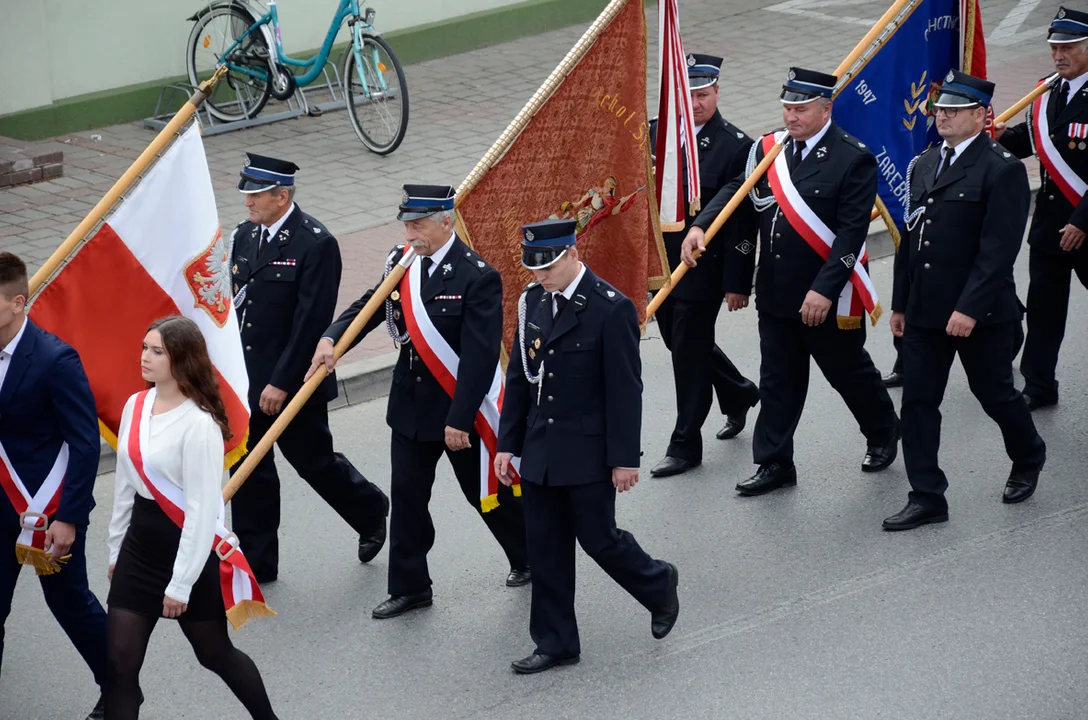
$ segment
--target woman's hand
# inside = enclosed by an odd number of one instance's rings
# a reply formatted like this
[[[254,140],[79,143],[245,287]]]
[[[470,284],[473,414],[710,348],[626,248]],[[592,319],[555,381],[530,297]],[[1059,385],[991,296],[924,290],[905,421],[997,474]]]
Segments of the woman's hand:
[[[164,596],[163,605],[163,616],[167,618],[177,618],[187,610],[187,603],[183,603],[167,596]]]
[[[114,572],[115,568],[115,564],[109,564],[107,572],[107,576],[108,582],[112,583],[112,579]]]

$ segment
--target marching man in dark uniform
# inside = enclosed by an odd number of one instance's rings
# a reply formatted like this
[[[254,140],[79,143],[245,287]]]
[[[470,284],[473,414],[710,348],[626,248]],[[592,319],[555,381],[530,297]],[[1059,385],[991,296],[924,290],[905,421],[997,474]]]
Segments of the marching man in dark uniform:
[[[906,508],[883,522],[886,530],[904,530],[947,520],[946,478],[938,463],[941,422],[940,406],[953,360],[958,353],[971,389],[988,415],[999,425],[1013,467],[1003,494],[1004,503],[1022,502],[1033,494],[1045,457],[1045,445],[1034,426],[1027,404],[1014,385],[1012,366],[1020,310],[1012,272],[1026,226],[1030,196],[1026,171],[1022,163],[983,133],[994,84],[952,70],[935,103],[937,128],[944,142],[920,155],[911,165],[907,233],[896,254],[891,326],[894,335],[901,338],[905,377],[902,406],[904,459],[912,490]]]
[[[631,535],[615,526],[615,494],[633,488],[639,477],[642,386],[638,318],[633,303],[579,261],[573,220],[554,220],[523,226],[523,264],[538,280],[527,287],[519,301],[519,323],[509,363],[495,469],[502,483],[511,483],[514,457],[519,455],[530,560],[534,572],[529,633],[537,647],[532,654],[511,664],[515,673],[530,674],[579,661],[580,647],[574,609],[575,587],[575,538],[593,560],[650,612],[652,635],[660,640],[671,631],[679,612],[677,567],[649,556]]]
[[[374,315],[354,342],[383,324],[401,349],[388,400],[387,421],[392,430],[392,533],[388,585],[390,597],[372,611],[376,619],[388,619],[432,604],[433,598],[426,557],[434,542],[435,530],[428,508],[438,460],[447,455],[466,499],[475,507],[507,556],[511,567],[505,583],[511,588],[528,584],[531,578],[527,559],[525,528],[521,506],[510,489],[496,485],[493,496],[488,488],[494,449],[481,439],[482,408],[490,402],[497,423],[497,398],[502,376],[498,363],[502,337],[502,287],[500,274],[471,250],[453,232],[455,190],[448,186],[405,185],[398,220],[404,221],[406,241],[419,255],[386,303],[386,313]],[[324,334],[313,357],[311,372],[323,362],[331,371],[335,344],[374,293],[372,288],[340,315]],[[401,260],[405,246],[400,244],[388,256],[386,273]],[[488,428],[488,434],[493,438],[498,428]]]
[[[232,236],[234,296],[249,380],[250,425],[248,447],[256,445],[303,382],[312,349],[334,314],[341,274],[341,259],[337,241],[323,226],[294,203],[296,164],[249,153],[239,184],[251,219],[238,225]],[[301,477],[359,534],[358,560],[371,561],[385,543],[389,501],[383,492],[364,477],[341,453],[334,452],[326,405],[337,396],[336,378],[328,377],[278,439],[278,447]],[[259,583],[275,581],[278,574],[279,480],[271,450],[262,460],[231,502],[234,529],[246,547],[246,555]]]
[[[654,476],[665,477],[682,473],[702,462],[702,430],[716,392],[720,409],[727,419],[725,426],[716,434],[718,439],[734,438],[745,427],[747,411],[759,401],[759,391],[755,384],[744,376],[715,342],[715,323],[723,301],[723,264],[726,253],[723,247],[737,244],[741,238],[734,237],[720,244],[712,244],[698,266],[675,287],[655,315],[664,343],[672,354],[677,410],[677,419],[666,455],[650,472]],[[721,57],[693,54],[688,56],[688,72],[698,151],[701,197],[712,198],[727,183],[743,171],[752,139],[725,120],[717,109]],[[696,218],[687,213],[683,229],[663,233],[670,269],[679,266],[682,240]],[[739,222],[726,227],[727,238],[751,227],[749,240],[754,240],[754,224]],[[651,148],[655,147],[657,120],[650,124]],[[686,195],[687,172],[681,174]]]
[[[831,100],[837,77],[792,67],[781,95],[786,129],[766,136],[755,144],[752,165],[788,133],[787,144],[747,199],[759,213],[760,261],[756,284],[761,353],[760,408],[752,441],[758,472],[735,488],[743,495],[759,495],[798,482],[793,459],[793,434],[800,419],[808,390],[810,359],[814,359],[833,388],[843,397],[868,443],[861,470],[870,472],[884,469],[896,458],[899,428],[892,401],[865,348],[864,313],[876,317],[881,313],[868,274],[864,244],[878,181],[874,153],[831,121]],[[740,243],[728,248],[730,258],[725,262],[727,301],[730,311],[748,306],[756,247],[740,233]],[[693,250],[704,247],[704,232],[746,179],[742,173],[718,193],[696,220],[684,243],[683,261],[694,267]]]
[[[1082,285],[1088,288],[1088,248],[1084,247],[1088,224],[1088,84],[1088,12],[1061,8],[1049,28],[1048,39],[1056,70],[1047,93],[1033,103],[1026,122],[1007,129],[999,124],[994,131],[1000,143],[1021,159],[1037,154],[1040,160],[1042,180],[1028,237],[1030,278],[1027,303],[1027,337],[1020,368],[1025,380],[1024,396],[1031,410],[1058,403],[1058,384],[1055,371],[1068,315],[1071,274],[1075,272]]]

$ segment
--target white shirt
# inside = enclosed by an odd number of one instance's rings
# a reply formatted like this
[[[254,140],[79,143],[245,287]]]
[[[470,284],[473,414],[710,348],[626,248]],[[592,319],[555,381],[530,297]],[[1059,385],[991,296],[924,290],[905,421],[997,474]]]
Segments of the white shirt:
[[[2,388],[9,366],[10,367],[14,353],[19,342],[25,331],[28,322],[25,315],[22,320],[22,325],[13,338],[3,349],[0,349],[0,388]]]
[[[267,231],[269,244],[271,243],[287,219],[288,219],[295,209],[295,205],[293,201],[288,211],[270,226],[266,226],[262,225],[262,239],[264,231]],[[263,247],[259,247],[258,250],[263,250]]]
[[[820,141],[829,129],[832,121],[829,119],[827,123],[814,135],[805,141],[805,146],[802,151],[801,159],[804,160],[812,150]]]
[[[148,462],[164,477],[184,491],[184,522],[171,580],[165,591],[166,595],[180,602],[188,602],[192,587],[200,575],[212,551],[224,478],[224,449],[222,432],[211,415],[203,411],[189,398],[170,411],[150,416],[150,448],[142,448]],[[148,499],[154,499],[137,472],[127,451],[129,434],[135,402],[135,394],[125,404],[118,436],[114,504],[108,535],[109,564],[116,563],[125,534],[130,524],[135,495]]]
[[[432,260],[432,264],[428,275],[422,279],[426,280],[433,273],[447,254],[455,238],[455,233],[451,233],[450,238],[439,248],[429,256]]]
[[[1068,83],[1069,87],[1069,93],[1068,91],[1067,101],[1071,101],[1075,94],[1080,91],[1088,80],[1088,73],[1084,73],[1073,80],[1063,80],[1063,82]]]
[[[583,263],[579,262],[580,269],[577,275],[560,294],[569,302],[582,279],[586,271],[586,267]],[[558,311],[558,306],[556,300],[556,295],[554,292],[551,297],[552,303],[552,313],[554,318]]]
[[[969,145],[983,133],[980,132],[954,146],[954,154],[950,162],[950,166],[956,162],[962,155]],[[941,151],[941,161],[938,165],[938,174],[943,166],[946,154],[950,146],[946,141],[942,143]]]

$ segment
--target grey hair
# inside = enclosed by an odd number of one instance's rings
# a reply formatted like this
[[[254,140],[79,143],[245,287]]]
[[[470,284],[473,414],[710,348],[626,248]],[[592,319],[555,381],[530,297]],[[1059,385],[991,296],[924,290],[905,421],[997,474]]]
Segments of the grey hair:
[[[445,218],[449,218],[452,225],[455,221],[454,212],[456,211],[452,210],[443,210],[435,213],[429,216],[435,224],[440,226]]]

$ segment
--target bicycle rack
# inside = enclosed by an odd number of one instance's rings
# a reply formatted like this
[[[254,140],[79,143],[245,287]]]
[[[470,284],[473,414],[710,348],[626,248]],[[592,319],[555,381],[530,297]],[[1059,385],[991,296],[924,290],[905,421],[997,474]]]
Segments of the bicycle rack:
[[[336,66],[327,62],[323,70],[323,82],[315,82],[305,88],[297,88],[294,94],[284,103],[286,109],[269,114],[263,112],[252,118],[226,122],[216,119],[205,106],[198,108],[196,114],[202,125],[202,135],[208,136],[260,126],[305,115],[318,116],[327,111],[346,108],[346,98],[342,90],[343,86]],[[153,115],[143,120],[143,127],[155,130],[163,129],[181,106],[198,89],[187,82],[165,85],[160,92]],[[327,94],[329,101],[310,105],[308,96],[319,94]],[[238,106],[236,102],[225,104],[225,109]],[[328,74],[331,65],[332,77]]]

